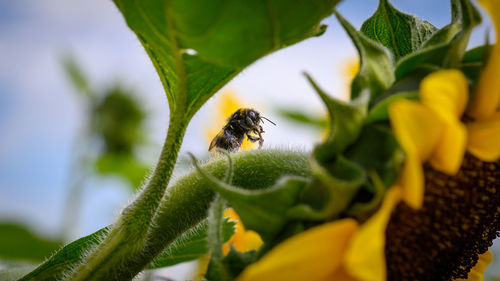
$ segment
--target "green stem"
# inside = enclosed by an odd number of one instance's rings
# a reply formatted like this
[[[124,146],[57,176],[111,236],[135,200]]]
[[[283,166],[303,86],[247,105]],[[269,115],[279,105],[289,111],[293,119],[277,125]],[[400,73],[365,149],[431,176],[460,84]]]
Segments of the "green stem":
[[[214,198],[214,193],[207,187],[206,180],[196,171],[192,171],[169,187],[148,229],[142,231],[148,231],[147,239],[138,242],[131,232],[124,231],[128,228],[115,227],[113,231],[84,262],[80,264],[69,280],[130,280],[140,272],[158,254],[169,244],[184,232],[194,226],[207,217],[207,211]],[[285,175],[294,175],[306,177],[311,177],[311,172],[308,166],[306,153],[292,151],[267,150],[260,150],[232,154],[234,173],[233,184],[248,189],[258,189],[271,186],[278,179]],[[202,166],[207,172],[219,178],[224,178],[228,162],[226,158],[218,158]]]
[[[126,207],[118,219],[110,233],[104,240],[85,260],[80,266],[73,271],[70,280],[124,280],[131,279],[135,276],[136,272],[127,274],[128,268],[137,263],[136,260],[141,261],[141,253],[147,241],[147,233],[164,193],[173,170],[186,128],[188,122],[183,119],[182,115],[174,113],[170,121],[166,139],[157,165],[148,183],[140,194],[133,203]]]
[[[151,260],[179,235],[206,218],[208,209],[214,198],[214,194],[208,187],[207,180],[197,172],[194,171],[179,180],[169,188],[165,197],[160,206],[160,211],[156,214],[149,232],[148,239],[144,252]],[[253,151],[241,152],[232,154],[233,168],[233,185],[248,189],[260,189],[270,187],[281,177],[287,175],[294,175],[306,177],[310,177],[311,173],[305,153],[294,151],[272,150],[255,150]],[[222,179],[226,173],[227,162],[226,158],[219,158],[201,167],[206,171],[218,178]]]
[[[223,215],[226,203],[226,200],[217,193],[208,213],[208,229],[207,234],[208,246],[210,254],[210,265],[209,265],[211,276],[206,276],[208,280],[227,281],[232,279],[231,275],[229,274],[222,261],[224,257],[222,247],[224,243],[223,230]]]

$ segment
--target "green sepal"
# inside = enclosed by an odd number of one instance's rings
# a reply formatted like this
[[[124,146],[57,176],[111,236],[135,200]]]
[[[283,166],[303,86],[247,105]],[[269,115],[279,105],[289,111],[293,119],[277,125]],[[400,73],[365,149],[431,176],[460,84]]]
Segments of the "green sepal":
[[[362,167],[339,154],[336,159],[330,163],[326,165],[321,164],[313,158],[310,158],[310,165],[315,179],[308,185],[302,197],[303,203],[291,209],[287,212],[287,216],[291,219],[308,220],[326,220],[331,219],[343,212],[350,203],[360,187],[366,180],[366,175]],[[318,207],[318,197],[322,197],[323,201],[323,205]]]
[[[249,190],[227,184],[213,176],[208,174],[195,164],[201,175],[206,178],[209,187],[225,198],[238,214],[246,229],[254,230],[260,235],[264,242],[272,240],[286,222],[286,211],[297,203],[300,193],[303,189],[308,181],[304,178],[295,176],[285,176],[279,179],[276,184],[268,188],[259,190]]]
[[[387,123],[377,123],[364,126],[360,136],[357,141],[348,148],[344,153],[345,157],[361,166],[367,174],[373,171],[379,177],[386,188],[390,187],[395,181],[400,173],[400,169],[404,161],[404,152],[395,137],[390,127]]]
[[[370,179],[370,183],[373,187],[371,193],[370,191],[369,200],[357,201],[352,204],[346,211],[347,216],[354,217],[361,222],[365,221],[372,216],[374,212],[378,209],[381,203],[388,188],[381,180],[378,176],[376,172],[372,171],[369,174]],[[358,197],[362,197],[362,195]]]
[[[396,79],[398,80],[412,72],[415,69],[423,65],[433,65],[442,68],[451,68],[458,67],[463,56],[473,28],[481,22],[481,17],[479,12],[469,0],[451,0],[452,16],[452,22],[435,33],[425,42],[420,50],[411,54],[400,60],[396,66],[395,73]]]
[[[357,75],[352,82],[351,89],[351,98],[353,99],[359,97],[367,88],[369,91],[371,100],[375,99],[394,82],[393,63],[393,59],[390,50],[383,45],[371,39],[362,33],[358,31],[346,20],[337,12],[335,14],[341,24],[353,42],[358,51],[360,59],[360,69]]]
[[[389,119],[388,112],[388,107],[395,101],[402,99],[414,100],[418,100],[419,95],[417,91],[413,91],[409,92],[401,92],[394,94],[390,95],[373,106],[368,113],[365,120],[365,124],[375,123],[376,122],[385,121]]]
[[[363,92],[359,97],[352,101],[346,102],[332,98],[327,94],[314,82],[310,76],[306,74],[306,77],[315,89],[327,108],[330,120],[330,128],[328,136],[325,142],[317,146],[316,147],[313,153],[315,158],[322,163],[326,163],[332,160],[357,138],[367,112],[369,99],[369,95],[367,91]]]
[[[392,6],[388,0],[380,0],[379,5],[374,14],[363,23],[360,31],[373,40],[382,44],[392,51],[396,61],[408,54],[412,53],[420,48],[423,42],[427,40],[437,29],[437,28],[427,21],[421,20],[414,16],[403,13]]]
[[[483,68],[485,66],[488,59],[491,51],[492,45],[486,44],[472,49],[467,51],[464,56],[460,65],[460,69],[467,77],[471,82],[472,88],[474,88],[478,81]],[[470,94],[472,94],[476,91],[470,91]]]

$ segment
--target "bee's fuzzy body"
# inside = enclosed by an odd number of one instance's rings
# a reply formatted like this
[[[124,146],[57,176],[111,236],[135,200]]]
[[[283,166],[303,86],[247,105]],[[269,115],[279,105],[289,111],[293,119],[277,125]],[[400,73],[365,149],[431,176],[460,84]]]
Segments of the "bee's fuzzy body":
[[[234,152],[239,150],[243,141],[246,137],[253,142],[259,141],[259,148],[261,147],[264,141],[261,134],[264,132],[260,124],[263,117],[261,117],[259,112],[253,109],[247,108],[240,108],[227,119],[227,123],[211,142],[209,147],[209,151],[215,148],[225,150],[229,152]],[[259,137],[250,134],[255,133]]]

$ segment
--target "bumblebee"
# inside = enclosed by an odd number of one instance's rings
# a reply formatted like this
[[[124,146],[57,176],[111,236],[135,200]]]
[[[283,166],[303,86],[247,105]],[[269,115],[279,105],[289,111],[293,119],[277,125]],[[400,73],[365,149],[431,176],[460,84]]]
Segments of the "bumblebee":
[[[227,119],[227,123],[218,134],[214,137],[209,146],[209,151],[211,151],[215,148],[225,150],[229,152],[233,152],[238,151],[245,137],[252,142],[259,141],[259,148],[261,148],[264,141],[261,134],[265,132],[260,124],[264,119],[270,122],[271,124],[276,125],[275,123],[265,117],[261,116],[259,112],[253,109],[247,108],[240,108]],[[250,135],[253,133],[259,136]]]

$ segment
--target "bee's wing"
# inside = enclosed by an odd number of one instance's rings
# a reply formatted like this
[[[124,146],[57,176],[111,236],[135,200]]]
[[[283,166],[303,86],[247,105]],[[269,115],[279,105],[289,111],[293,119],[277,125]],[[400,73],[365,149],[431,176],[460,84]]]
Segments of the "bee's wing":
[[[222,137],[224,133],[223,131],[220,131],[212,140],[209,146],[208,152],[209,151],[211,151],[215,146],[218,138]]]

